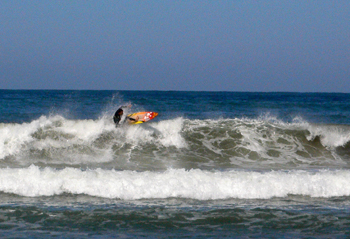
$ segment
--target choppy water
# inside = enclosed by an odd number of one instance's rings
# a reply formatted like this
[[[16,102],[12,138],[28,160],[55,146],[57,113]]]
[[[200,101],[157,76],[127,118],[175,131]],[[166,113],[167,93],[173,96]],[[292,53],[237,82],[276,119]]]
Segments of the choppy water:
[[[91,91],[21,91],[1,90],[0,95],[0,235],[8,237],[43,236],[72,237],[216,237],[283,237],[287,238],[304,237],[346,238],[350,236],[349,208],[350,184],[350,94],[195,92]],[[114,126],[112,117],[118,106],[126,104],[134,105],[125,113],[148,110],[158,112],[158,118],[144,124]]]

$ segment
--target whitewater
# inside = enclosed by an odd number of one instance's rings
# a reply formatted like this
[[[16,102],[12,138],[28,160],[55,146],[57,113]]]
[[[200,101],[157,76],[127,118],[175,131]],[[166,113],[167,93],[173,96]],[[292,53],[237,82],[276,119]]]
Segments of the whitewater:
[[[122,171],[98,169],[84,171],[74,168],[67,168],[58,170],[47,167],[43,169],[33,165],[28,168],[14,169],[0,169],[0,188],[2,192],[31,197],[60,195],[64,193],[75,194],[83,194],[91,196],[128,200],[170,198],[187,198],[201,200],[210,200],[236,198],[243,199],[266,199],[274,197],[286,197],[290,195],[300,195],[314,197],[350,196],[350,170],[327,170],[310,172],[301,170],[293,171],[249,172],[236,171],[220,172],[212,172],[195,169],[190,170],[178,169],[170,169],[163,172],[150,172]]]

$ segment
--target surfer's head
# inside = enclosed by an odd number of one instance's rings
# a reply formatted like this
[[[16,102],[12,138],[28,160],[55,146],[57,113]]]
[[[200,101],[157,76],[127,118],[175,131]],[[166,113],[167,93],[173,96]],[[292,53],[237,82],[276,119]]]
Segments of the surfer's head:
[[[120,115],[124,114],[123,113],[123,111],[120,107],[120,109],[118,109],[116,113]]]

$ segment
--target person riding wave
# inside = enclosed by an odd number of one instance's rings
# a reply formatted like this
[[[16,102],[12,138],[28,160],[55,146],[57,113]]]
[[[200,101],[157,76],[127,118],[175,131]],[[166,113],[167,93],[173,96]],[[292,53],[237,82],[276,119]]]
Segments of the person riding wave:
[[[131,108],[132,105],[131,104],[127,106],[121,106],[115,113],[113,117],[113,120],[117,127],[119,125],[123,114],[123,108]],[[128,117],[126,117],[127,120],[132,121],[138,121],[138,117],[137,115],[136,119]]]

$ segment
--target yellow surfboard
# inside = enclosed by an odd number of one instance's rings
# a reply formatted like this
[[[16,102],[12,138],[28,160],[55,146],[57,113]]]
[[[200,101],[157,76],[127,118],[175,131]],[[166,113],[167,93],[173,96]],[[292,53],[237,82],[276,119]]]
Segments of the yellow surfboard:
[[[138,113],[134,113],[127,115],[127,119],[129,124],[140,124],[146,122],[155,118],[158,114],[157,112],[136,112]]]

